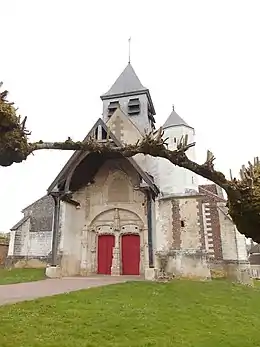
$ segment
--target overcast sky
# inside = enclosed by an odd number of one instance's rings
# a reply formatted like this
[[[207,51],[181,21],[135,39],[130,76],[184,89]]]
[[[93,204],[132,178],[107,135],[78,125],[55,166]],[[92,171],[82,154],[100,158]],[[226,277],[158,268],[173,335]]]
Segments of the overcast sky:
[[[223,0],[214,1],[208,0],[130,1],[30,0],[0,0],[1,43],[0,48],[0,78],[4,83],[4,87],[10,91],[10,99],[16,103],[22,116],[28,116],[28,127],[32,132],[31,140],[65,140],[69,135],[75,140],[81,140],[101,115],[102,105],[99,96],[108,90],[128,62],[128,37],[132,37],[131,62],[143,85],[149,88],[155,106],[157,126],[161,125],[169,115],[173,104],[177,113],[196,129],[197,155],[199,162],[205,159],[207,149],[212,150],[217,158],[216,166],[227,174],[231,167],[235,174],[241,165],[259,154],[260,76],[260,53],[259,46],[260,24],[259,18],[260,8],[259,0]],[[29,157],[26,162],[6,168],[0,167],[1,191],[0,210],[0,231],[8,231],[21,217],[21,209],[43,195],[50,184],[71,154],[67,153],[45,151]]]

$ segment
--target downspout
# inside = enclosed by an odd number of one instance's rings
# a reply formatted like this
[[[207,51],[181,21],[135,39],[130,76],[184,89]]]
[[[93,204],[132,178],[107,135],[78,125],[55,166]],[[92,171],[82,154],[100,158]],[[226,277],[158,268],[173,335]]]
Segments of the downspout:
[[[55,206],[54,207],[54,221],[53,226],[52,245],[52,249],[51,266],[56,266],[58,265],[58,261],[57,257],[58,253],[58,244],[59,228],[60,208],[60,203],[61,197],[60,193],[56,192],[58,193],[51,193],[52,198],[53,196]]]
[[[153,247],[152,228],[152,197],[150,192],[148,190],[147,195],[147,218],[148,236],[148,246],[149,262],[149,266],[150,268],[154,266],[153,251]]]

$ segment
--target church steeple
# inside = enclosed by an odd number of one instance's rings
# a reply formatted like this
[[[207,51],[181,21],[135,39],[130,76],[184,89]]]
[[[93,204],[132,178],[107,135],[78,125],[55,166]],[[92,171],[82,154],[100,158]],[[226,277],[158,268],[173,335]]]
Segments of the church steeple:
[[[167,119],[163,126],[163,130],[164,129],[171,127],[180,126],[184,126],[193,129],[190,125],[189,125],[177,114],[175,110],[174,106],[173,104],[173,108],[171,113]]]
[[[144,92],[148,91],[148,89],[144,87],[141,83],[132,66],[130,62],[129,62],[125,69],[123,71],[109,90],[104,94],[101,97],[102,100],[109,97],[130,94],[132,95],[137,93]]]
[[[149,89],[143,86],[140,80],[134,70],[130,62],[129,62],[126,67],[111,87],[105,94],[101,95],[101,99],[103,102],[103,119],[105,122],[109,119],[119,105],[123,112],[129,116],[142,133],[149,131],[155,128],[154,124],[155,122],[154,115],[156,114],[150,94]]]

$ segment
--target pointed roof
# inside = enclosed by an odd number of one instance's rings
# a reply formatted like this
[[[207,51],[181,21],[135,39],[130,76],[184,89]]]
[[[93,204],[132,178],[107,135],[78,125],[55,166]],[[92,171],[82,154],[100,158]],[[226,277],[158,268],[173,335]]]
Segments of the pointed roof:
[[[23,208],[21,212],[23,213],[27,212],[25,211],[27,210],[37,203],[45,199],[49,199],[48,195],[46,193],[45,195],[35,201],[24,208]]]
[[[180,126],[182,125],[190,128],[193,129],[193,127],[189,126],[175,111],[173,105],[173,109],[172,112],[167,119],[163,126],[164,129],[167,128],[175,126]]]
[[[124,70],[117,79],[110,89],[104,94],[103,94],[101,98],[107,96],[109,96],[121,94],[127,94],[132,92],[147,91],[147,87],[146,89],[141,83],[132,66],[130,62],[128,64]]]
[[[25,216],[10,229],[12,231],[16,230],[30,218],[30,215],[26,216]]]
[[[58,175],[47,190],[49,195],[55,187],[61,182],[65,181],[68,174],[73,168],[74,163],[78,162],[77,167],[84,158],[79,159],[81,158],[83,153],[85,158],[89,154],[88,152],[80,151],[75,151]],[[148,173],[144,172],[142,169],[132,157],[126,157],[126,159],[131,165],[139,174],[151,189],[155,195],[158,195],[159,191],[153,180]],[[115,146],[120,147],[122,146],[122,144],[111,131],[110,133],[107,126],[103,121],[100,117],[98,120],[89,132],[83,141],[87,141],[93,134],[100,125],[107,135],[109,131],[109,139],[112,140]],[[97,163],[93,163],[98,166],[100,164],[96,162]],[[90,167],[87,168],[91,171]]]
[[[101,95],[101,100],[109,99],[114,98],[126,96],[131,96],[143,94],[146,94],[150,104],[152,114],[154,115],[156,114],[152,100],[150,94],[149,89],[143,86],[133,68],[130,62],[123,71],[109,90],[105,94]]]

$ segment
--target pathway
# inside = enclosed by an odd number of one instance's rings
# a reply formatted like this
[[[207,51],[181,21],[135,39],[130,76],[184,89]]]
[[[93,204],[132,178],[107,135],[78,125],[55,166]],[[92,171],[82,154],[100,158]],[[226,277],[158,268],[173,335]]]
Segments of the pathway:
[[[48,279],[39,281],[24,283],[4,285],[0,285],[0,306],[9,303],[14,303],[22,301],[31,300],[38,298],[60,294],[89,288],[94,287],[102,286],[136,280],[141,280],[141,278],[136,276],[95,276],[91,277],[79,277],[56,279]]]

